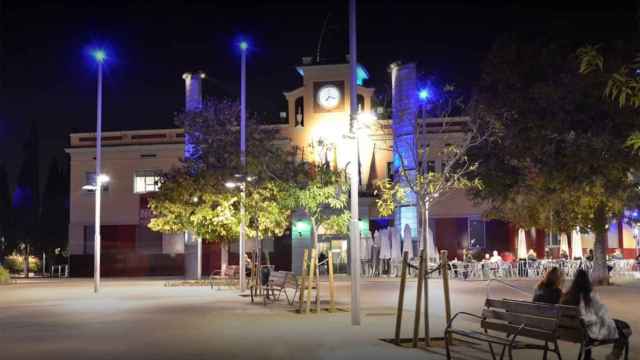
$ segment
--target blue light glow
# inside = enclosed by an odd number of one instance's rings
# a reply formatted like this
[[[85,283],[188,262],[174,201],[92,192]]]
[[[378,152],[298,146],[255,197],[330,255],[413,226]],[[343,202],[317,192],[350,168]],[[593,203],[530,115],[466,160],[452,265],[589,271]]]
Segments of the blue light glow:
[[[419,91],[419,96],[420,100],[424,101],[430,98],[431,96],[430,91],[426,88]]]
[[[104,50],[100,49],[93,51],[92,54],[96,61],[100,63],[103,63],[106,58],[106,53]]]
[[[239,47],[242,51],[246,51],[248,48],[248,43],[246,41],[242,41],[239,43]]]

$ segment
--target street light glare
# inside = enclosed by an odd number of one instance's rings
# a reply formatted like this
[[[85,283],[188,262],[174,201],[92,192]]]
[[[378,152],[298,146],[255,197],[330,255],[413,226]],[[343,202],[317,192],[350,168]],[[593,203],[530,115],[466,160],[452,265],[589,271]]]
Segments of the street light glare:
[[[232,182],[226,182],[225,185],[227,188],[231,188],[230,189],[235,187],[236,185],[236,183]]]
[[[428,100],[426,99],[430,98],[430,93],[428,89],[423,89],[419,91],[419,98],[422,100]]]
[[[98,177],[98,183],[102,184],[107,183],[110,181],[110,177],[108,175],[104,174],[100,174]]]
[[[242,51],[246,51],[248,49],[248,45],[247,41],[242,41],[239,43],[239,47]]]
[[[93,51],[93,56],[97,62],[102,63],[103,63],[106,58],[106,53],[104,50],[100,49]]]

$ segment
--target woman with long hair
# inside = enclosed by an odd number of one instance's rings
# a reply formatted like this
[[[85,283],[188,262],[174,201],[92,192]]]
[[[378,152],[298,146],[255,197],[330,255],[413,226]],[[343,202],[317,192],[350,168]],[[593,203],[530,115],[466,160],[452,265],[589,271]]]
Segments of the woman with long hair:
[[[561,290],[564,279],[563,275],[559,268],[555,267],[547,272],[543,280],[536,287],[533,299],[534,302],[539,302],[553,304],[558,304],[562,295],[562,290]]]
[[[573,282],[568,290],[561,299],[561,304],[573,306],[578,306],[582,318],[585,324],[588,335],[593,339],[599,340],[618,339],[615,343],[612,352],[605,358],[608,360],[614,360],[619,359],[631,333],[631,329],[627,323],[623,321],[611,318],[608,314],[607,308],[592,292],[592,286],[587,272],[580,268],[576,273]]]

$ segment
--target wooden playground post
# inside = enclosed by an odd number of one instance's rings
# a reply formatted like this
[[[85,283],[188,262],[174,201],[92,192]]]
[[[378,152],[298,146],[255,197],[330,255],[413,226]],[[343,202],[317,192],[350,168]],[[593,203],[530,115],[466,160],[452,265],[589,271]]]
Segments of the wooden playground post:
[[[398,305],[396,317],[395,340],[395,344],[399,345],[401,329],[402,318],[404,298],[404,295],[406,284],[407,269],[408,253],[404,252],[402,263],[401,274],[400,287],[400,291],[398,301]]]
[[[329,312],[332,313],[336,311],[335,300],[335,285],[334,281],[333,272],[332,253],[330,252],[329,252],[328,261],[328,274],[330,299],[330,303]]]
[[[424,269],[425,258],[424,257],[424,248],[420,253],[419,262],[419,266],[417,283],[416,310],[414,320],[413,345],[414,348],[417,347],[417,342],[419,333],[420,325],[421,308],[422,296],[422,290],[425,272]]]
[[[448,250],[441,250],[441,256],[442,276],[444,297],[446,322],[448,324],[451,318],[450,292],[449,284],[448,267]],[[450,344],[452,340],[451,335],[449,333],[449,338],[448,340]]]
[[[307,265],[308,249],[305,248],[304,251],[303,255],[303,259],[301,275],[300,291],[299,296],[299,313],[302,313],[303,309],[304,299],[304,295],[305,289]]]
[[[314,266],[315,264],[314,258],[316,258],[316,248],[312,248],[311,253],[309,272],[307,295],[305,313],[309,314],[310,310],[311,298],[314,276],[315,268]]]

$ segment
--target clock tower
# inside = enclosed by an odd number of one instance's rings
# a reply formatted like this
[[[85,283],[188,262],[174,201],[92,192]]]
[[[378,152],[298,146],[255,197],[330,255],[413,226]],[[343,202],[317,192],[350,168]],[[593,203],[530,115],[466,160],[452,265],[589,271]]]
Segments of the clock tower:
[[[339,150],[347,150],[344,146],[340,149],[344,142],[343,136],[348,133],[349,127],[350,91],[350,67],[347,56],[344,62],[316,62],[310,57],[303,58],[301,64],[295,68],[303,79],[303,85],[297,89],[283,93],[288,102],[288,112],[289,136],[294,144],[300,147],[304,147],[321,140],[327,144],[335,144],[335,148],[340,156],[336,156],[339,166],[343,166],[348,160],[347,152]],[[363,112],[370,112],[372,108],[372,97],[375,89],[362,86],[369,76],[363,65],[357,65],[357,94],[358,108]]]

